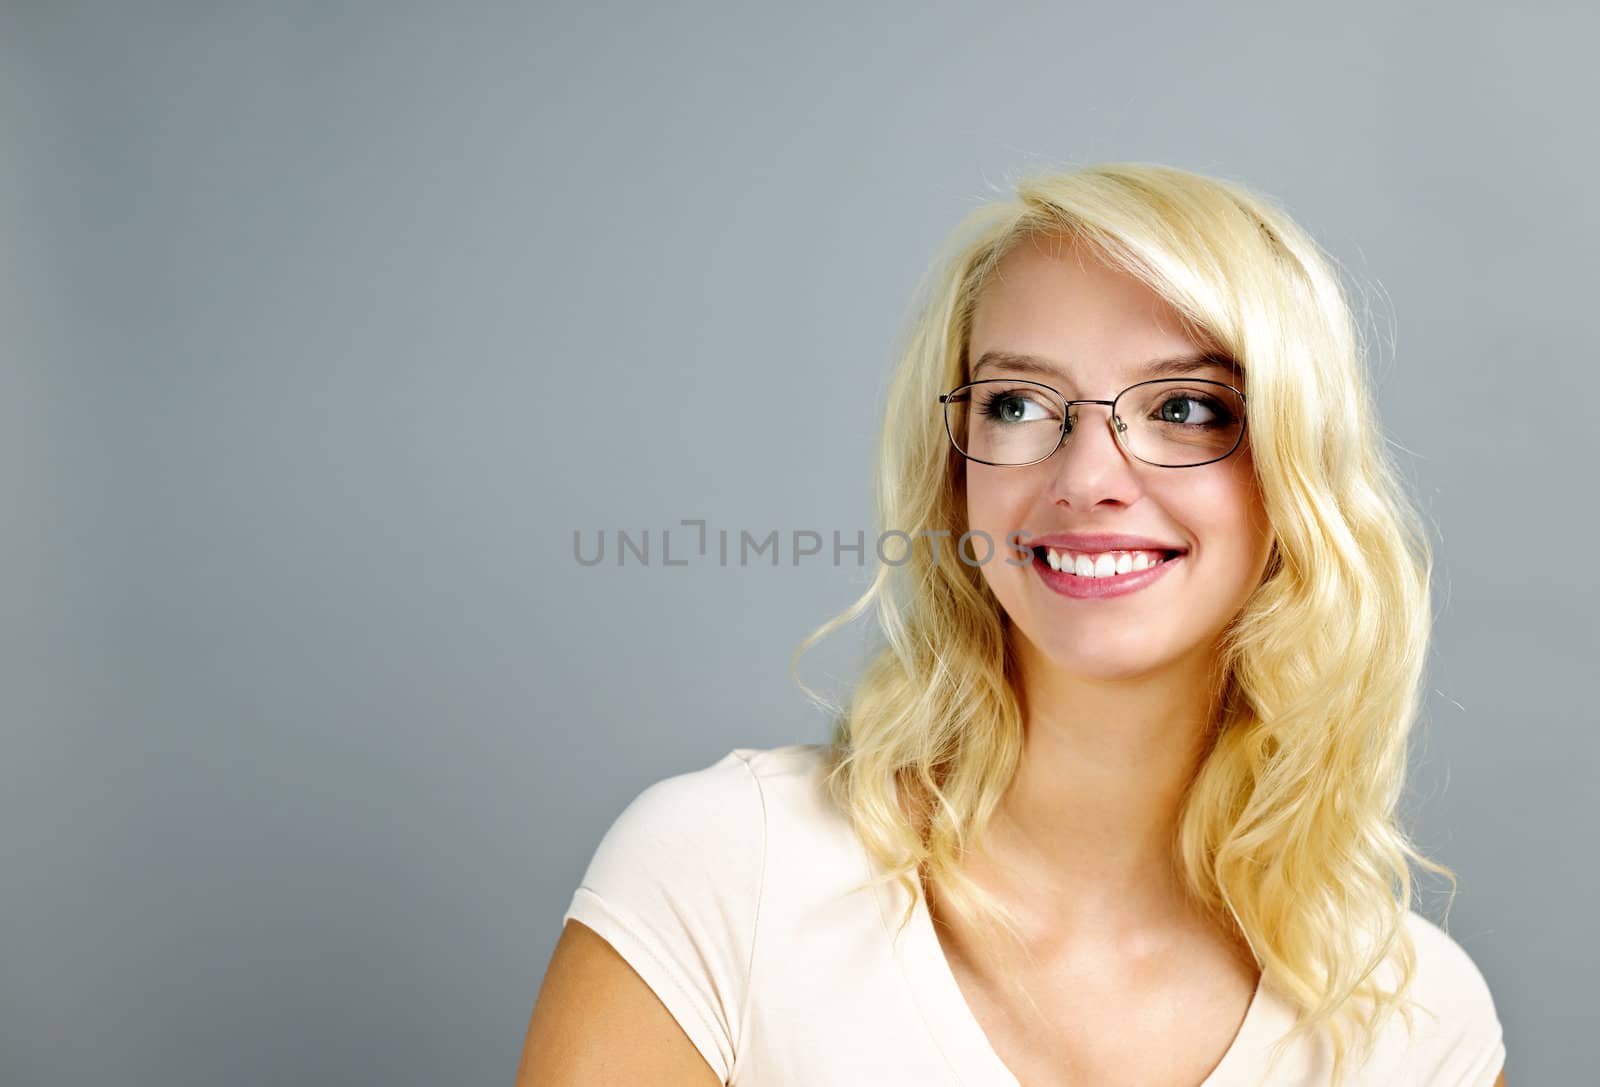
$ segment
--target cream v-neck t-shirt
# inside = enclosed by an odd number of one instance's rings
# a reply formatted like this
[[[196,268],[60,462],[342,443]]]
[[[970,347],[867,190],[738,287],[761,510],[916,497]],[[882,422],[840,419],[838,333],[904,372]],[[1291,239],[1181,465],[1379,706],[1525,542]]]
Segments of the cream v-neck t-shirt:
[[[582,922],[609,942],[662,1000],[722,1082],[739,1087],[931,1087],[1020,1087],[972,1014],[938,940],[920,887],[906,931],[892,939],[906,905],[906,890],[895,883],[850,892],[878,871],[844,814],[830,803],[822,786],[823,744],[734,750],[709,767],[657,781],[634,798],[605,833],[562,919]],[[1415,1035],[1408,1037],[1403,1017],[1391,1018],[1371,1058],[1345,1083],[1376,1087],[1492,1087],[1506,1057],[1502,1030],[1487,983],[1465,950],[1440,928],[1413,911],[1406,918],[1417,948]],[[1258,1087],[1264,1083],[1270,1046],[1294,1024],[1294,1010],[1262,980],[1231,1046],[1199,1087]],[[1272,1072],[1271,1085],[1327,1085],[1331,1070],[1331,1043],[1316,1035],[1285,1052]]]

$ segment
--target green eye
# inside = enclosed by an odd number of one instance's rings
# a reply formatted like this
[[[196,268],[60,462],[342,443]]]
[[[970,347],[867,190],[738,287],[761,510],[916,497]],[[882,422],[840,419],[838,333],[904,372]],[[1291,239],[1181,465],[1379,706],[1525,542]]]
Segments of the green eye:
[[[1168,397],[1159,406],[1155,417],[1163,422],[1177,425],[1198,426],[1232,425],[1233,420],[1223,405],[1210,397],[1186,394]]]
[[[980,395],[980,414],[985,418],[1001,424],[1036,422],[1048,417],[1045,409],[1030,397],[1014,392],[993,393]],[[1029,408],[1034,409],[1033,414],[1029,414]]]

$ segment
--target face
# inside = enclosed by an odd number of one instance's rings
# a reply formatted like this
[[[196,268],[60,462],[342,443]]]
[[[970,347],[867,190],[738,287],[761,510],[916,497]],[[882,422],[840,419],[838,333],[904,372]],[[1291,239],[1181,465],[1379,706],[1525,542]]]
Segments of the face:
[[[1141,462],[1123,451],[1109,427],[1109,405],[1074,405],[1072,432],[1051,457],[1032,465],[1004,467],[965,462],[967,527],[985,532],[999,546],[981,571],[1010,620],[1016,650],[1068,673],[1095,679],[1129,679],[1172,669],[1204,668],[1214,659],[1218,637],[1261,581],[1273,540],[1254,475],[1248,436],[1229,458],[1196,467],[1167,468]],[[1135,277],[1107,266],[1076,242],[1023,243],[1006,256],[980,298],[970,341],[971,379],[1018,377],[1050,385],[1066,399],[1114,399],[1121,390],[1150,376],[1142,368],[1156,360],[1200,354],[1204,346],[1185,334],[1176,311]],[[1026,541],[1059,534],[1114,534],[1140,537],[1182,553],[1150,573],[1131,572],[1113,595],[1084,595],[1114,587],[1116,580],[1084,579],[1051,570],[1042,559],[1022,566],[1006,538],[1018,531]],[[988,351],[1032,355],[1054,372],[1046,374],[981,362]],[[1223,381],[1245,391],[1243,378],[1219,367],[1184,376]]]

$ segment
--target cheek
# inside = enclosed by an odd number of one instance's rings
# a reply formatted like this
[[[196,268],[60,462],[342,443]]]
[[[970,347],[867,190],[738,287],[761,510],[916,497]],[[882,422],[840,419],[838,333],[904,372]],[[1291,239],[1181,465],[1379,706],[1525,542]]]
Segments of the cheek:
[[[989,466],[973,465],[967,476],[966,487],[966,510],[969,529],[984,529],[994,535],[998,529],[1003,533],[1022,526],[1014,525],[1001,528],[1022,499],[1017,493],[1016,480],[996,476],[998,470]]]
[[[1016,560],[1019,554],[1010,548],[1008,537],[1018,531],[1038,531],[1035,527],[1024,523],[1029,506],[1029,496],[1013,476],[993,478],[1001,470],[973,464],[974,469],[987,470],[970,472],[967,479],[965,499],[966,529],[987,534],[990,544],[977,539],[971,545],[977,554],[989,553],[989,560],[977,564],[981,575],[998,597],[1008,600],[1013,591],[1008,586],[1027,573],[1027,566],[1002,560]]]
[[[1253,477],[1248,473],[1229,472],[1209,481],[1203,486],[1196,487],[1184,504],[1191,518],[1190,526],[1204,544],[1209,542],[1212,552],[1226,555],[1241,568],[1260,566],[1270,548],[1271,532],[1263,503]]]
[[[1198,471],[1191,475],[1173,469],[1173,478],[1161,480],[1159,489],[1152,489],[1148,496],[1169,514],[1181,528],[1192,535],[1202,550],[1244,556],[1255,554],[1270,531],[1254,476],[1246,465],[1245,470],[1229,469],[1209,473]]]
[[[1227,491],[1225,502],[1235,524],[1235,529],[1248,544],[1247,549],[1253,554],[1264,551],[1270,546],[1271,530],[1260,488],[1248,459],[1241,457],[1237,465],[1233,465],[1225,480]]]

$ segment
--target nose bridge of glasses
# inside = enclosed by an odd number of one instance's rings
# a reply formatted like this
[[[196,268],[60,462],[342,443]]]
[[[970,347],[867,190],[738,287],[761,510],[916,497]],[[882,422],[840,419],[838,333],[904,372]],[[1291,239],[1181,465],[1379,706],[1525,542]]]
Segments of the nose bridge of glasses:
[[[1066,401],[1066,419],[1056,452],[1064,457],[1063,466],[1074,463],[1086,455],[1096,459],[1109,455],[1130,465],[1137,460],[1125,442],[1126,425],[1117,418],[1115,400],[1084,399]],[[1083,446],[1097,444],[1079,424],[1085,421],[1080,414],[1084,405],[1104,407],[1104,432],[1107,448],[1091,454]],[[1089,431],[1102,431],[1091,419]]]
[[[1108,425],[1115,431],[1123,428],[1115,416],[1115,400],[1085,399],[1064,401],[1065,407],[1065,421],[1064,430],[1068,436],[1076,430],[1081,410],[1080,405],[1100,405],[1106,407]]]

